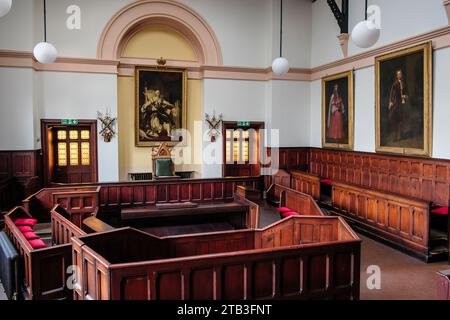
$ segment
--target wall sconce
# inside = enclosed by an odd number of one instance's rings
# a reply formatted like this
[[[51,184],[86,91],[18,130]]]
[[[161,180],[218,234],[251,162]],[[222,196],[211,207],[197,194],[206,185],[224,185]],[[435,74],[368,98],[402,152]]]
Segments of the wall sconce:
[[[104,116],[101,112],[97,112],[98,118],[98,119],[101,123],[102,127],[100,132],[99,134],[103,137],[104,141],[104,142],[109,143],[116,134],[114,128],[117,118],[113,118],[108,110],[107,110],[105,115]]]
[[[223,121],[223,116],[221,113],[217,118],[215,112],[214,110],[213,118],[209,116],[211,115],[205,114],[205,120],[208,124],[209,125],[209,129],[208,133],[211,139],[212,143],[216,142],[217,137],[220,136],[221,132],[220,130],[220,126]]]

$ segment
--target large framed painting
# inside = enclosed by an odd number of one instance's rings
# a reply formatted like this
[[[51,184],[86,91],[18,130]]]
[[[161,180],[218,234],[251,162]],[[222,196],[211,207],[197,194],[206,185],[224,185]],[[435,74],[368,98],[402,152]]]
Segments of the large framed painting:
[[[431,99],[432,81],[432,47],[431,42],[381,56],[376,58],[375,64],[376,74],[376,151],[406,155],[431,156],[432,150],[432,103]]]
[[[331,148],[352,150],[354,143],[354,118],[353,95],[353,72],[351,71],[326,77],[322,79],[322,144],[324,148]]]
[[[186,143],[180,137],[179,132],[173,131],[179,129],[186,129],[187,100],[186,96],[187,74],[186,70],[176,69],[166,69],[142,67],[137,67],[136,73],[136,146],[141,147],[152,147],[157,146],[162,142],[166,142],[170,145],[173,146],[179,143]]]

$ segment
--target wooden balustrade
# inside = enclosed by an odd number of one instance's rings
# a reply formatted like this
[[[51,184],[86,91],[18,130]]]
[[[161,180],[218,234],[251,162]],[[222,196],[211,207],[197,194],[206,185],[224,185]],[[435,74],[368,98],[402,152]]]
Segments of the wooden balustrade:
[[[390,194],[375,190],[339,182],[333,182],[332,191],[332,204],[335,212],[343,216],[350,221],[357,227],[394,245],[416,255],[424,260],[428,260],[429,248],[429,239],[430,203],[426,201],[416,199],[399,195]]]
[[[292,217],[260,230],[245,230],[159,238],[128,228],[73,239],[74,264],[80,267],[82,274],[76,287],[74,298],[84,300],[98,299],[105,300],[163,300],[170,299],[181,300],[196,299],[217,300],[271,299],[358,299],[360,276],[360,240],[340,217]]]

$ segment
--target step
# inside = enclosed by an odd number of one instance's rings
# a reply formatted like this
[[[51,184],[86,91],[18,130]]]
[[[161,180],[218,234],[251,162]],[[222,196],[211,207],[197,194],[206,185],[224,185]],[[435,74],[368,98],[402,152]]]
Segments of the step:
[[[433,229],[431,229],[430,232],[430,240],[441,240],[448,241],[448,234],[439,230]]]
[[[436,246],[438,247],[434,247],[430,250],[430,254],[431,256],[444,254],[448,254],[448,247],[444,246]]]

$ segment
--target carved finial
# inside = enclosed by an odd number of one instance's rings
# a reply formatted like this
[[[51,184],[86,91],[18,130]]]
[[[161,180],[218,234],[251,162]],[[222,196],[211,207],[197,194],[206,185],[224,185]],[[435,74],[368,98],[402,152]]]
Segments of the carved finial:
[[[157,62],[158,66],[165,66],[167,62],[167,60],[162,57],[158,59]]]

